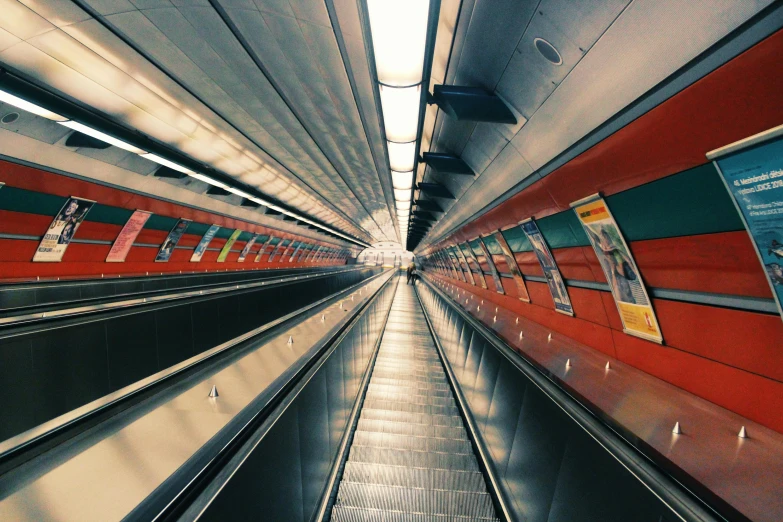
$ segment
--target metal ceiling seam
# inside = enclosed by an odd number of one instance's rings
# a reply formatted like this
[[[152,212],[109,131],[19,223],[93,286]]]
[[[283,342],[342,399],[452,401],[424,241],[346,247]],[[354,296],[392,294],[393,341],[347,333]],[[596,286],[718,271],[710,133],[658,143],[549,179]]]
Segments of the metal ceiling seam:
[[[264,108],[273,120],[273,124],[278,127],[290,137],[294,145],[293,149],[290,145],[280,144],[285,149],[291,149],[292,160],[302,163],[301,160],[306,158],[296,158],[295,156],[298,150],[311,160],[313,168],[323,168],[323,165],[316,165],[322,160],[327,160],[322,153],[315,156],[306,149],[311,145],[316,145],[311,139],[305,139],[304,143],[297,141],[304,136],[297,136],[298,133],[291,129],[287,128],[285,120],[289,117],[295,118],[286,105],[286,112],[282,113],[274,107]],[[215,47],[215,41],[204,42],[215,54],[232,72],[242,84],[252,85],[252,80],[249,78],[244,78],[242,74],[243,68],[238,69],[225,59],[225,53],[228,49],[219,49]],[[204,28],[195,26],[190,11],[183,12],[178,8],[180,14],[189,24],[197,36]],[[254,116],[247,113],[253,124],[258,125],[260,130],[266,130],[265,123]],[[231,39],[239,49],[239,53],[243,51],[240,43],[235,37],[233,33],[226,28]],[[244,111],[247,111],[236,96],[231,96],[238,108]],[[324,181],[332,182],[331,178],[327,175],[314,179],[320,183]],[[272,85],[268,83],[268,79],[264,76],[264,81],[266,81],[269,89],[275,89]],[[305,129],[297,122],[297,128],[306,133]],[[252,62],[252,57],[246,53],[242,55]],[[323,186],[322,189],[333,190],[337,190],[336,186],[331,188]],[[258,68],[251,65],[257,73],[264,75]],[[170,39],[169,33],[161,28],[161,31]],[[219,18],[219,14],[214,10],[209,11]],[[302,168],[307,169],[307,165],[301,164]],[[151,20],[153,24],[158,25],[155,20]],[[176,42],[172,42],[176,45],[181,48]],[[202,64],[197,66],[203,69]],[[145,12],[151,11],[148,8]],[[262,100],[256,97],[260,102]],[[282,99],[280,101],[284,103]]]
[[[356,83],[350,61],[346,59],[347,53],[347,49],[334,5],[333,0],[324,0],[330,20],[350,85],[353,96],[362,125],[362,129],[369,146],[370,138],[368,134],[366,118],[360,102],[357,98],[358,94],[358,87]],[[398,224],[394,218],[396,213],[391,210],[395,208],[394,203],[390,171],[388,165],[388,159],[384,157],[385,164],[377,157],[374,146],[369,147],[373,159],[389,212],[398,237],[398,241],[402,242],[401,232]],[[382,174],[388,174],[386,177]]]
[[[305,186],[314,192],[319,193],[282,163],[242,130],[238,128],[208,103],[194,93],[175,76],[145,52],[139,48],[111,23],[84,0],[71,0],[75,4],[103,26],[116,37],[167,76],[169,79],[219,117],[234,130],[256,146],[271,158],[287,172]],[[332,207],[332,211],[340,215],[360,231],[364,231],[361,227],[336,207],[327,199],[321,197],[320,201]]]
[[[496,198],[470,217],[462,221],[437,237],[430,240],[420,248],[426,248],[445,240],[449,235],[495,208],[513,196],[529,187],[533,182],[544,178],[566,163],[699,80],[770,35],[783,27],[783,4],[777,2],[769,5],[711,46],[699,55],[603,123],[517,184]],[[758,29],[754,34],[754,28]]]
[[[258,56],[249,44],[244,36],[239,29],[234,23],[222,5],[220,0],[209,0],[210,4],[215,10],[251,59],[262,73],[264,75],[294,116],[300,123],[304,129],[335,171],[341,178],[348,188],[353,192],[351,188],[342,176],[340,172],[315,138],[298,113],[292,106],[291,102]],[[366,208],[361,200],[357,196],[357,200],[368,215],[378,227],[379,231],[382,230],[370,211]]]

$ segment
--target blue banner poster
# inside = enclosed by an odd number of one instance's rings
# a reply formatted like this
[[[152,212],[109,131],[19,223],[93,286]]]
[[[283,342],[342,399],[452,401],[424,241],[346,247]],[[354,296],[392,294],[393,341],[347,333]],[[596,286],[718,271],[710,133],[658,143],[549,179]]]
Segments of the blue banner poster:
[[[781,304],[783,300],[783,125],[761,134],[708,153],[707,157],[713,160],[741,216],[765,271],[778,307],[778,311],[783,315]]]
[[[191,221],[186,219],[179,219],[179,220],[170,232],[161,247],[155,259],[156,262],[168,262],[176,246],[181,238],[184,234]]]
[[[210,227],[200,241],[195,249],[193,254],[190,260],[192,262],[199,262],[202,258],[208,246],[219,230],[221,226],[214,224],[210,226]]]
[[[520,227],[528,239],[538,260],[541,267],[554,302],[555,310],[562,313],[573,316],[574,314],[572,305],[562,276],[551,252],[535,221],[531,219],[519,223]]]

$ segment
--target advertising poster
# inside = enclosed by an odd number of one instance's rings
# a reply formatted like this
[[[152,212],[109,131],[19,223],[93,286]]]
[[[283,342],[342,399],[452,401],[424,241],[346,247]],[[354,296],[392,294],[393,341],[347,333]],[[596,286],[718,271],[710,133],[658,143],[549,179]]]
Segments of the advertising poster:
[[[468,265],[470,266],[470,261],[472,261],[477,268],[478,277],[476,278],[483,289],[487,289],[487,284],[483,272],[483,270],[470,244],[466,242],[460,245],[459,244],[460,249],[466,257],[468,261]]]
[[[464,282],[467,282],[467,279],[454,252],[449,248],[445,248],[446,255],[458,278]]]
[[[229,254],[231,249],[239,237],[242,233],[242,230],[236,228],[228,239],[218,255],[217,262],[225,262]]]
[[[641,279],[640,272],[603,198],[597,195],[571,204],[584,228],[598,258],[609,285],[626,333],[661,343],[663,340],[657,320],[646,290]]]
[[[460,262],[461,266],[464,266],[464,271],[467,276],[469,281],[473,286],[477,285],[473,272],[468,261],[459,245],[455,245],[454,250]]]
[[[458,278],[456,271],[452,264],[447,260],[445,254],[443,250],[439,250],[436,255],[438,255],[444,270],[444,274],[448,277],[452,277],[456,279]]]
[[[36,251],[33,258],[33,262],[60,262],[68,246],[86,215],[95,203],[94,201],[74,197],[70,197],[54,218]]]
[[[152,213],[140,210],[135,210],[126,223],[115,240],[106,258],[105,262],[124,262],[135,240],[152,214]]]
[[[305,259],[305,262],[309,262],[313,260],[321,250],[324,247],[319,245],[319,246],[313,248],[310,253]],[[377,259],[377,254],[376,257]]]
[[[291,241],[287,239],[281,239],[281,240],[276,246],[269,258],[268,262],[272,262],[287,244]]]
[[[779,127],[733,145],[728,146],[708,154],[708,158],[713,160],[741,216],[766,274],[778,307],[779,313],[783,314],[783,214],[783,127]]]
[[[293,262],[297,255],[303,245],[303,243],[301,242],[299,242],[296,247],[289,259],[289,263]]]
[[[270,236],[259,249],[254,260],[255,263],[259,262],[264,254],[265,254],[267,247],[275,238],[274,236]]]
[[[306,255],[306,254],[311,247],[309,244],[303,244],[302,248],[297,259],[295,260],[298,262],[302,262]]]
[[[196,247],[191,257],[190,262],[199,262],[202,258],[208,246],[217,233],[221,227],[218,225],[213,224],[209,228]]]
[[[238,262],[244,262],[252,247],[255,243],[259,236],[259,234],[254,234],[247,242],[243,248],[238,258]]]
[[[530,302],[530,298],[524,279],[513,252],[512,251],[501,231],[498,231],[493,234],[492,238],[497,242],[505,259],[514,280],[516,284],[520,300],[526,302]]]
[[[283,252],[279,261],[281,263],[285,261],[285,259],[288,255],[291,250],[297,243],[297,242],[292,240]]]
[[[168,262],[176,246],[181,238],[184,234],[191,221],[186,219],[179,219],[178,221],[169,233],[166,239],[162,245],[155,259],[156,262]]]
[[[478,239],[479,245],[490,269],[496,288],[496,291],[501,294],[505,294],[505,293],[500,276],[492,259],[491,253],[489,251],[483,238],[479,237]]]
[[[567,289],[561,274],[553,256],[548,246],[535,221],[528,219],[519,223],[520,227],[528,239],[538,260],[543,272],[555,306],[555,310],[561,313],[573,316],[574,314],[573,309]]]

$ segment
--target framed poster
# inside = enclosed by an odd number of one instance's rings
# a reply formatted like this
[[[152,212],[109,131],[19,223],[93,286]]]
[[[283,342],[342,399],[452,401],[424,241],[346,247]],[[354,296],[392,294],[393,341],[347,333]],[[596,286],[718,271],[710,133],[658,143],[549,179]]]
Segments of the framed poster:
[[[322,245],[318,245],[317,247],[314,246],[310,253],[309,253],[305,259],[305,262],[310,262],[314,260],[314,259],[322,249],[323,247]],[[377,259],[377,254],[376,257]]]
[[[224,245],[219,254],[216,262],[225,262],[233,246],[239,237],[242,233],[242,230],[236,228]]]
[[[217,233],[221,227],[213,223],[201,239],[195,249],[191,257],[190,262],[199,262],[202,258],[208,246]]]
[[[783,316],[783,225],[783,125],[708,153],[707,158],[713,161],[742,219],[770,285],[779,313]]]
[[[309,249],[312,248],[310,244],[304,244],[303,247],[300,252],[299,256],[296,261],[299,262],[303,262],[304,259]]]
[[[457,258],[455,253],[451,249],[450,247],[446,247],[444,250],[448,259],[452,266],[459,279],[463,281],[463,282],[467,282],[467,279]]]
[[[273,236],[269,236],[269,237],[259,249],[254,260],[255,263],[258,263],[261,259],[264,254],[265,254],[267,246],[276,238]]]
[[[297,242],[293,240],[291,240],[286,248],[281,255],[279,262],[283,263],[285,259],[288,255],[288,254]]]
[[[516,284],[519,296],[517,297],[522,301],[530,303],[530,297],[523,276],[512,251],[501,231],[499,230],[492,235],[492,237],[499,246],[508,266],[514,280]]]
[[[55,215],[53,220],[38,246],[33,258],[33,262],[60,262],[70,242],[89,211],[93,207],[95,201],[74,197],[69,197],[59,212]]]
[[[505,294],[505,290],[504,290],[500,276],[492,259],[492,256],[487,247],[483,237],[479,237],[475,239],[477,239],[480,247],[488,265],[494,281],[496,288],[497,293]]]
[[[597,194],[571,204],[591,243],[608,282],[626,333],[659,343],[664,341],[639,270],[619,229],[603,198]]]
[[[282,248],[291,242],[287,239],[281,239],[273,250],[268,260],[270,263],[277,257],[278,253],[280,253]]]
[[[297,254],[300,250],[303,244],[302,242],[298,242],[296,247],[289,259],[289,263],[293,262]]]
[[[246,243],[241,252],[238,258],[237,262],[244,262],[252,247],[258,238],[260,234],[254,234]]]
[[[181,238],[184,234],[187,228],[192,221],[180,218],[178,221],[169,233],[166,239],[162,245],[155,259],[156,262],[168,262],[176,246]]]
[[[483,289],[487,289],[486,280],[484,276],[483,270],[469,242],[468,242],[458,245],[468,261],[473,261],[477,268],[478,278],[477,278],[480,284]],[[471,265],[468,263],[469,267]]]
[[[114,242],[106,258],[105,262],[124,262],[135,240],[152,214],[151,212],[139,210],[135,210],[121,230]]]
[[[468,278],[470,282],[473,286],[477,285],[473,272],[467,259],[458,244],[454,244],[454,250],[461,265],[464,264],[464,271]]]
[[[552,297],[556,311],[568,315],[574,316],[573,309],[567,289],[561,274],[553,256],[548,246],[535,221],[531,219],[520,221],[519,226],[527,237],[540,264]]]

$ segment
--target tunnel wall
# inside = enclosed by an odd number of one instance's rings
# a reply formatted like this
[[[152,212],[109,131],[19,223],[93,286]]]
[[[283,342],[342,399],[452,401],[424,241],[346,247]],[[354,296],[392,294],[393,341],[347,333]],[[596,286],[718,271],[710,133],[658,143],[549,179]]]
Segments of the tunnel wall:
[[[603,194],[627,241],[648,288],[679,291],[681,299],[652,298],[665,343],[660,345],[624,334],[616,307],[608,290],[569,286],[575,317],[555,313],[552,298],[545,283],[527,280],[531,303],[520,302],[513,279],[503,278],[505,297],[492,291],[474,290],[501,306],[746,417],[783,432],[783,356],[783,321],[774,311],[770,287],[746,232],[714,167],[706,161],[705,153],[783,123],[783,75],[783,32],[778,32],[666,101],[596,145],[438,243],[418,253],[427,255],[449,245],[492,233],[530,217],[536,218],[565,279],[605,284],[604,274],[569,203],[599,192]],[[508,237],[523,275],[543,275],[528,242]],[[766,311],[716,303],[715,296],[736,296],[767,304]],[[501,256],[492,256],[500,272],[510,271]],[[489,275],[488,288],[494,287]]]
[[[40,240],[0,238],[0,280],[46,277],[99,277],[103,274],[135,274],[205,270],[286,268],[343,264],[342,260],[327,263],[297,260],[292,263],[278,255],[270,264],[268,253],[256,264],[254,259],[260,245],[256,244],[244,263],[238,263],[239,253],[253,233],[263,234],[260,240],[269,236],[336,248],[342,246],[324,242],[153,198],[0,160],[0,181],[7,185],[0,189],[0,234],[36,237],[44,235],[52,220],[70,195],[97,201],[74,236],[76,240],[113,242],[134,210],[138,209],[153,212],[131,249],[124,263],[105,263],[111,244],[70,243],[60,263],[31,263]],[[193,220],[167,263],[154,262],[159,248],[141,245],[161,245],[180,217]],[[189,261],[195,247],[211,224],[221,225],[221,229],[212,241],[200,262],[194,264]],[[219,252],[234,229],[244,230],[225,262],[216,262]]]

